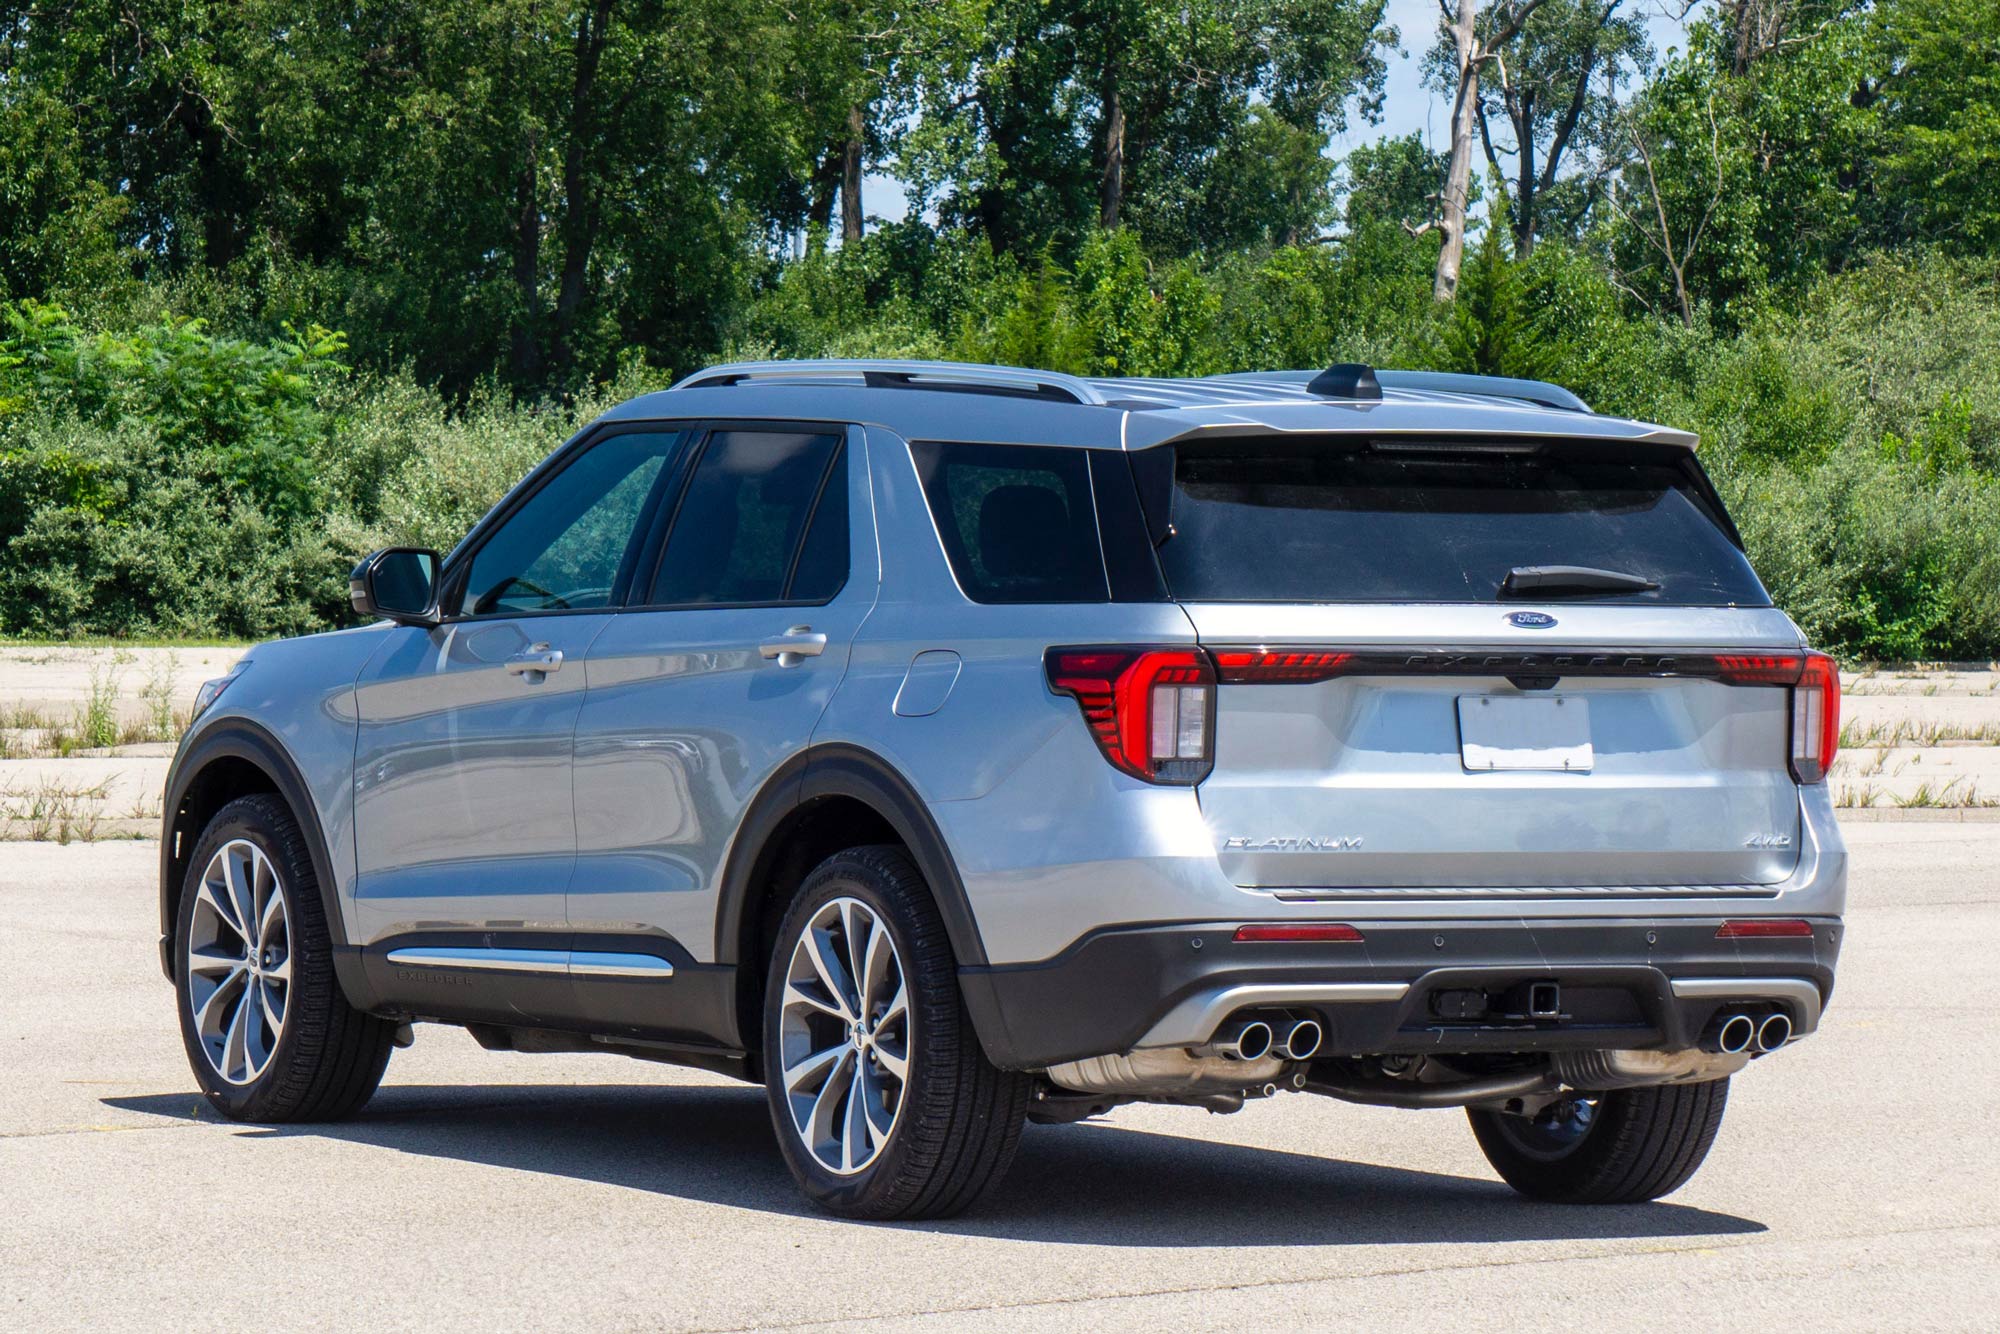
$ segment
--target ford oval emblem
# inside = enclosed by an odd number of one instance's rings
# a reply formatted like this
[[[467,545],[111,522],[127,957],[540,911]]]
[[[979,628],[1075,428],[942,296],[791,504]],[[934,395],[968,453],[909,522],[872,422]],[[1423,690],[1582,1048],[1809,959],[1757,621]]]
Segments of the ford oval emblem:
[[[1535,630],[1548,629],[1557,625],[1557,619],[1546,613],[1535,611],[1518,611],[1507,614],[1505,618],[1507,622],[1517,628]]]

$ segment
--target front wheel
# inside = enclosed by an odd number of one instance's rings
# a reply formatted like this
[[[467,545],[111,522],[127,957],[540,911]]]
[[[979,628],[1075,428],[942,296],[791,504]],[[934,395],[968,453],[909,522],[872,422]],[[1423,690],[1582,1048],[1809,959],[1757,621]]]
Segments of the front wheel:
[[[1572,1095],[1531,1117],[1474,1109],[1467,1112],[1475,1135],[1486,1158],[1512,1188],[1533,1199],[1570,1204],[1619,1204],[1649,1201],[1673,1192],[1691,1178],[1713,1145],[1726,1105],[1729,1080],[1725,1078],[1709,1082]]]
[[[380,1082],[390,1053],[396,1026],[349,1007],[335,976],[331,939],[306,838],[286,805],[274,795],[260,794],[234,800],[216,814],[194,849],[175,918],[175,978],[180,1024],[191,1069],[210,1104],[230,1119],[270,1122],[336,1120],[363,1105]]]
[[[782,1153],[808,1198],[832,1213],[870,1219],[946,1217],[964,1210],[1000,1181],[1018,1144],[1031,1085],[1027,1076],[994,1068],[982,1051],[958,989],[955,959],[934,901],[920,872],[899,847],[864,847],[836,853],[809,875],[780,926],[766,993],[764,1045],[768,1099]]]

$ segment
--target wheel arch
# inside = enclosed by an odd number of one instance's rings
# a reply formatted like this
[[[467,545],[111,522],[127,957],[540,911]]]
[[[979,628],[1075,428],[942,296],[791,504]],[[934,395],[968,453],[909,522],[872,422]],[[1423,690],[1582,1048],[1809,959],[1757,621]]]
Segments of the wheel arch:
[[[986,955],[961,877],[941,833],[915,788],[887,760],[858,746],[839,744],[815,747],[796,756],[769,779],[746,813],[724,869],[717,910],[715,956],[718,962],[734,966],[738,982],[738,1046],[755,1051],[760,1039],[764,977],[771,935],[798,886],[818,863],[843,848],[884,843],[899,844],[918,866],[930,888],[960,967],[986,964]]]
[[[350,1004],[366,1010],[367,988],[347,935],[329,850],[310,791],[293,759],[274,735],[249,719],[229,718],[209,728],[174,764],[165,794],[160,869],[161,965],[169,981],[174,979],[172,939],[190,861],[203,830],[224,806],[240,797],[264,793],[283,800],[304,833],[332,945],[338,981]]]

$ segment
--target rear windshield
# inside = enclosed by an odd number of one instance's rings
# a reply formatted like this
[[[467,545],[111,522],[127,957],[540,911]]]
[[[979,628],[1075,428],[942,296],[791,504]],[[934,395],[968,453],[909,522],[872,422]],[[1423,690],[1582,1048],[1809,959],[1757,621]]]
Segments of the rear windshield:
[[[1531,452],[1479,452],[1464,448],[1357,447],[1261,442],[1178,447],[1174,460],[1169,515],[1173,533],[1158,550],[1172,596],[1186,601],[1494,601],[1515,567],[1561,565],[1616,571],[1658,584],[1655,590],[1561,591],[1562,601],[1767,606],[1770,601],[1743,554],[1723,528],[1690,459],[1612,460]]]

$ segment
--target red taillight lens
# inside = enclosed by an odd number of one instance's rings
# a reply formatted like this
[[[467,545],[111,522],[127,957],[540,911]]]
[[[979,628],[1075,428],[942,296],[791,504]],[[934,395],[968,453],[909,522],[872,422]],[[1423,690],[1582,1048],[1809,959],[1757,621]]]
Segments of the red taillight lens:
[[[1355,656],[1352,652],[1310,650],[1268,650],[1218,649],[1213,654],[1220,682],[1231,684],[1304,683],[1322,681],[1341,674]]]
[[[1741,919],[1724,921],[1716,932],[1716,939],[1796,938],[1813,936],[1814,929],[1811,923],[1802,919]]]
[[[1363,941],[1363,934],[1351,925],[1326,923],[1270,923],[1243,925],[1238,928],[1234,936],[1235,942],[1301,942],[1350,943]]]
[[[1834,761],[1839,741],[1840,681],[1836,662],[1825,654],[1810,653],[1805,656],[1802,672],[1792,690],[1790,758],[1793,775],[1802,783],[1823,782]]]
[[[1804,658],[1798,654],[1718,654],[1713,658],[1719,679],[1726,685],[1792,685],[1799,680]]]
[[[1115,767],[1151,783],[1190,784],[1202,780],[1211,768],[1215,673],[1207,654],[1198,649],[1062,648],[1048,650],[1044,666],[1052,689],[1075,697],[1101,750]]]

